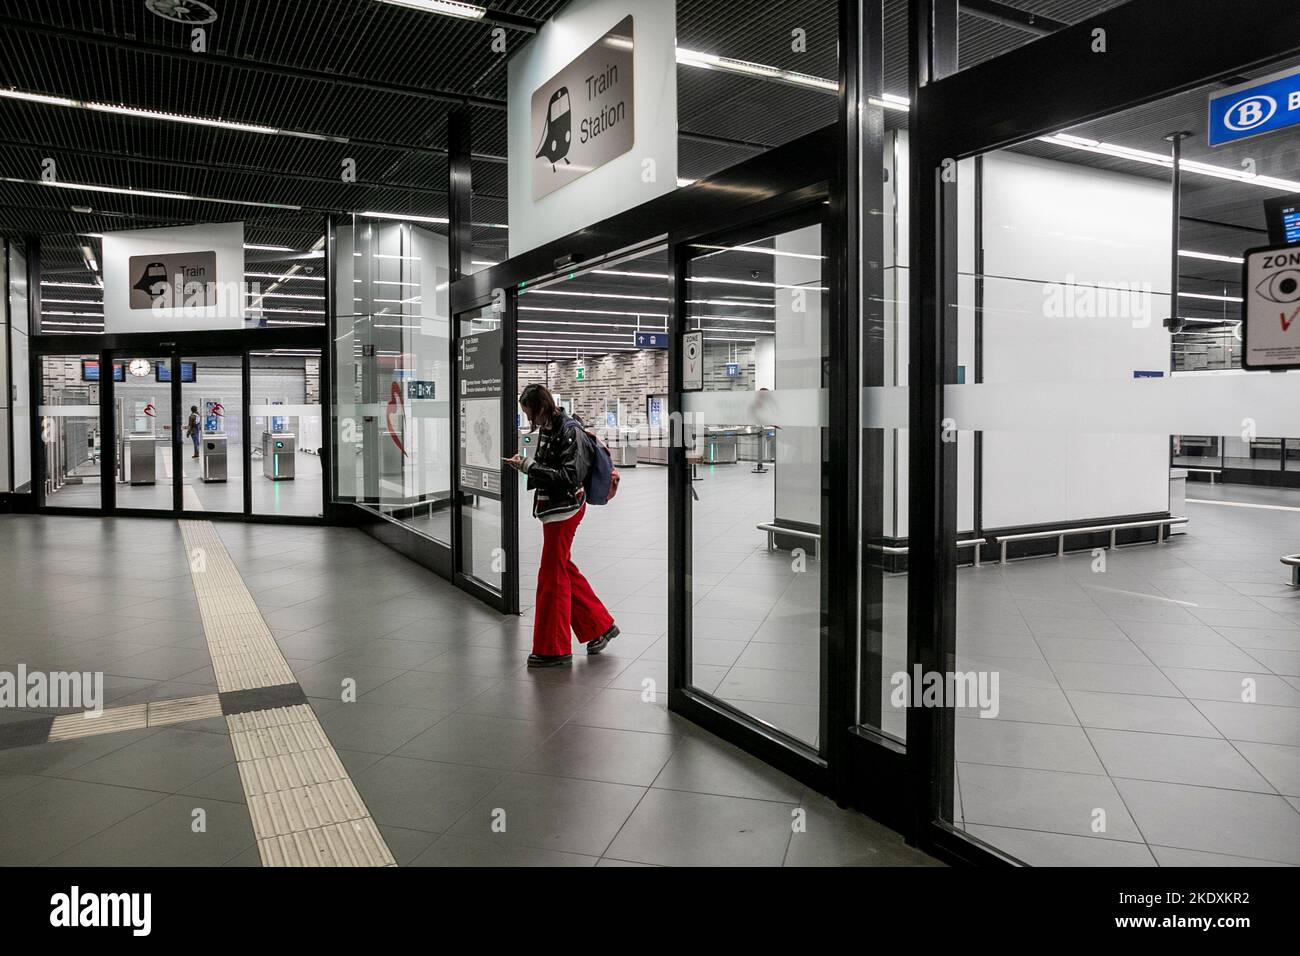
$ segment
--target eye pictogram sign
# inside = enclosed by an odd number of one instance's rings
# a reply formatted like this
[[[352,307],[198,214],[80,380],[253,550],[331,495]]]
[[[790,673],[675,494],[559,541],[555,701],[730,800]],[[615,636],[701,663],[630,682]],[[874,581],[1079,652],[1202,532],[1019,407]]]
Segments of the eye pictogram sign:
[[[1293,245],[1254,249],[1245,252],[1243,270],[1243,367],[1250,370],[1274,370],[1300,368],[1300,246]]]

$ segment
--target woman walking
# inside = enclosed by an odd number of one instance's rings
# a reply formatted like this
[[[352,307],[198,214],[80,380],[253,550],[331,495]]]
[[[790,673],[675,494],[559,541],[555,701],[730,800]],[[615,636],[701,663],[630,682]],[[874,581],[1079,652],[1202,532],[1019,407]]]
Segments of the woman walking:
[[[539,434],[537,450],[532,459],[517,455],[505,461],[527,475],[527,489],[535,492],[532,514],[543,523],[543,547],[537,582],[533,651],[527,662],[529,667],[563,666],[571,662],[571,630],[590,655],[599,653],[620,633],[612,617],[570,557],[573,538],[586,509],[584,482],[591,464],[589,447],[579,423],[557,406],[550,390],[542,384],[528,384],[519,401],[533,431]]]

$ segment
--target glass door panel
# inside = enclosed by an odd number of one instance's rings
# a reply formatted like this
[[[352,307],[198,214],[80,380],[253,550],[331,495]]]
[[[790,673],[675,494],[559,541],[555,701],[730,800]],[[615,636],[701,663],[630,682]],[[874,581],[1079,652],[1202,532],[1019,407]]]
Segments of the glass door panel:
[[[267,515],[320,516],[323,509],[323,478],[320,453],[323,445],[320,393],[320,350],[281,349],[249,353],[249,412],[251,440],[252,513]]]
[[[815,749],[821,745],[826,598],[820,544],[826,523],[825,450],[828,387],[826,353],[828,296],[821,224],[805,216],[804,225],[692,246],[686,274],[686,363],[695,344],[697,382],[685,380],[682,402],[686,455],[694,492],[688,499],[691,571],[690,684]],[[760,453],[740,456],[740,447],[756,444]]]
[[[962,500],[978,503],[986,562],[957,559],[951,743],[945,762],[953,780],[943,812],[947,822],[1032,865],[1148,865],[1215,858],[1253,865],[1300,862],[1293,807],[1257,775],[1243,718],[1289,701],[1261,689],[1287,668],[1256,634],[1296,636],[1299,617],[1277,560],[1300,539],[1300,489],[1280,483],[1283,455],[1300,431],[1300,372],[1254,372],[1240,368],[1241,255],[1268,234],[1267,200],[1284,187],[1236,175],[1236,162],[1207,142],[1204,126],[1180,140],[1177,181],[1167,131],[1222,88],[1217,82],[959,163],[955,243],[968,264],[978,248],[982,266],[960,278],[956,305],[944,313],[952,343],[942,420],[953,425],[957,488],[945,505],[963,531]],[[1250,141],[1260,179],[1293,173],[1300,132],[1282,129]],[[1270,737],[1282,750],[1300,744],[1299,722],[1289,720]],[[1224,803],[1225,793],[1249,793],[1249,805]],[[1216,482],[1185,487],[1189,472]],[[1258,702],[1242,690],[1259,683]]]
[[[243,514],[244,510],[245,437],[243,431],[243,357],[238,355],[184,357],[180,359],[182,470],[182,510]]]
[[[170,356],[122,355],[114,356],[112,389],[114,418],[116,508],[172,512],[173,508],[173,462],[172,443],[176,438],[171,393]]]
[[[504,556],[502,488],[504,467],[501,460],[515,452],[518,438],[511,434],[509,446],[501,434],[502,401],[514,401],[514,397],[502,398],[503,348],[502,314],[489,306],[459,315],[459,348],[457,372],[459,383],[459,457],[457,483],[460,502],[460,552],[458,562],[459,571],[499,592],[503,586]]]
[[[41,389],[39,415],[40,456],[44,506],[51,508],[101,508],[101,436],[99,403],[100,361],[98,355],[74,355],[41,355]]]

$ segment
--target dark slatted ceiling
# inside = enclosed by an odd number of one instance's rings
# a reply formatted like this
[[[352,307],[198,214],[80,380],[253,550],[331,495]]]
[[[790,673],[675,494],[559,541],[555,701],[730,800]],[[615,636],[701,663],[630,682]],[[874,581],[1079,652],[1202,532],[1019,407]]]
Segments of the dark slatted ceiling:
[[[325,212],[370,209],[417,216],[446,216],[446,114],[459,100],[471,102],[475,221],[507,224],[505,60],[490,50],[490,26],[364,0],[209,0],[220,15],[208,28],[207,54],[189,52],[189,27],[150,14],[143,0],[10,0],[0,6],[0,87],[260,124],[349,142],[216,129],[0,99],[0,177],[38,181],[43,158],[54,156],[61,180],[304,207],[291,210],[60,189],[0,181],[0,234],[42,233],[44,268],[70,281],[87,278],[80,246],[99,256],[98,242],[81,234],[192,222],[245,221],[247,242],[307,249],[320,239]],[[835,120],[836,99],[825,93],[682,64],[678,67],[679,177],[698,180]],[[678,46],[832,79],[838,74],[835,0],[677,0]],[[1228,254],[1255,242],[1263,225],[1259,188],[1188,177],[1184,191],[1184,246]],[[1072,132],[1156,152],[1170,128],[1201,129],[1205,93],[1200,90]],[[959,65],[965,68],[1033,41],[1036,34],[981,16],[974,3],[960,15]],[[885,0],[885,90],[907,94],[907,0]],[[1116,5],[1122,0],[1002,0],[1007,7],[1074,24]],[[1022,151],[1158,179],[1169,173],[1151,166],[1031,142]],[[1224,288],[1237,281],[1231,264],[1183,260],[1188,287]],[[564,5],[565,0],[495,0],[490,12],[544,21]],[[507,231],[480,226],[474,229],[474,258],[497,262],[506,256]],[[649,295],[647,279],[607,277],[585,280],[593,291],[622,295]],[[249,252],[250,269],[284,272],[280,254]],[[360,183],[343,184],[339,175],[344,157],[357,160]],[[1233,165],[1249,150],[1216,151],[1210,161]],[[510,50],[529,40],[527,31],[506,29]],[[886,111],[889,128],[906,125],[906,113]],[[794,30],[804,30],[806,50],[794,49]],[[1259,171],[1294,178],[1295,171],[1270,170],[1261,159]],[[75,298],[79,291],[62,289],[59,298]]]

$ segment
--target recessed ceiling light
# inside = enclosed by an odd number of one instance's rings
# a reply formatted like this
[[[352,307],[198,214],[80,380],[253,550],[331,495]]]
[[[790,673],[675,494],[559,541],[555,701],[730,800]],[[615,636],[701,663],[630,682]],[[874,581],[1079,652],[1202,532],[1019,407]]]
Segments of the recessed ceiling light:
[[[487,12],[485,8],[477,5],[449,0],[378,0],[382,2],[422,11],[467,19],[483,19]]]
[[[1244,259],[1240,257],[1194,251],[1184,250],[1179,249],[1177,254],[1181,257],[1191,258],[1237,264],[1244,264]]]
[[[117,194],[224,204],[300,211],[302,207],[296,205],[206,197],[174,192],[148,190],[83,183],[39,180],[30,180],[14,177],[0,177],[0,181],[31,185]]]
[[[448,224],[450,219],[443,217],[431,217],[374,211],[366,211],[356,214],[364,217],[403,221],[422,222],[436,224]]]
[[[1065,133],[1057,133],[1047,136],[1037,137],[1038,141],[1060,146],[1172,169],[1174,160],[1168,155],[1100,141]],[[1181,159],[1179,165],[1181,172],[1194,173],[1214,178],[1225,179],[1287,192],[1300,191],[1300,181],[1291,180],[1248,173],[1244,170],[1219,166],[1194,160]]]
[[[751,76],[832,93],[838,93],[838,83],[833,80],[749,61],[678,47],[676,51],[676,60],[679,64]]]
[[[275,134],[283,131],[273,127],[237,121],[183,114],[94,101],[86,101],[12,89],[0,90],[0,98],[5,98],[51,105],[157,120],[267,134]]]

